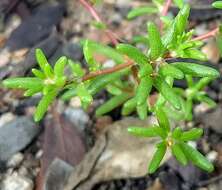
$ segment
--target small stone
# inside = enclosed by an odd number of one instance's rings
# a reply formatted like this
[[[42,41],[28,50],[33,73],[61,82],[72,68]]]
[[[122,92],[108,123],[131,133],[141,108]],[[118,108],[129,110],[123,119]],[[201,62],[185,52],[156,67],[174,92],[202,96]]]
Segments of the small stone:
[[[209,161],[213,162],[216,161],[217,157],[218,157],[218,153],[216,151],[212,151],[210,152],[205,156],[207,157]]]
[[[0,128],[0,160],[4,161],[8,160],[11,156],[18,152],[22,150],[29,144],[30,144],[34,137],[40,132],[40,128],[36,126],[36,124],[28,117],[19,117],[17,118],[16,118],[12,121],[7,123]]]
[[[24,155],[23,154],[19,152],[20,153],[17,153],[11,157],[7,163],[7,167],[15,168],[15,167],[19,166],[22,161],[23,161],[24,157]]]
[[[0,129],[1,127],[2,126],[7,123],[13,120],[15,117],[11,112],[6,112],[8,113],[4,113],[0,118]]]
[[[65,110],[65,115],[74,125],[75,126],[81,131],[85,131],[84,130],[86,127],[89,121],[89,117],[82,109],[78,108],[70,108],[70,107]]]
[[[46,187],[43,189],[49,189],[47,190],[56,189],[64,189],[64,185],[67,179],[71,172],[74,168],[72,166],[65,162],[57,158],[51,163],[51,164],[48,169],[46,174],[44,187]]]
[[[23,166],[21,166],[18,171],[19,175],[24,176],[28,176],[29,173],[27,168]]]
[[[36,159],[40,159],[41,158],[43,154],[43,150],[41,149],[36,153],[35,157]]]
[[[71,98],[70,102],[70,106],[74,107],[75,108],[80,108],[81,106],[81,102],[80,98],[76,96],[76,97]]]
[[[17,174],[13,174],[12,176],[8,176],[3,180],[1,190],[33,190],[34,188],[33,182],[29,179],[21,176]]]
[[[108,60],[104,62],[103,67],[104,68],[110,68],[114,66],[115,66],[115,62],[112,60]]]

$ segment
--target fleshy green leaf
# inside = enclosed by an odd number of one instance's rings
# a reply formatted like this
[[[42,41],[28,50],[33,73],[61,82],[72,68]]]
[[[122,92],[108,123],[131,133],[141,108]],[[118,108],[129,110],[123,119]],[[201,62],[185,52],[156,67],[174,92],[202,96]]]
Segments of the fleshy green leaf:
[[[54,68],[54,73],[56,76],[57,77],[63,77],[64,75],[64,70],[65,66],[67,63],[67,58],[64,56],[60,57],[56,62]]]
[[[150,76],[146,76],[142,78],[138,87],[137,88],[136,96],[137,100],[137,105],[139,106],[145,103],[147,103],[147,99],[152,88],[152,78]]]
[[[106,89],[110,94],[115,95],[120,95],[122,92],[122,90],[116,86],[112,84],[108,84],[106,88]]]
[[[149,77],[153,70],[151,65],[149,64],[145,64],[147,65],[142,66],[139,71],[138,76],[140,79],[147,76]]]
[[[83,44],[83,51],[84,57],[86,61],[90,68],[90,70],[98,70],[99,66],[100,66],[96,61],[93,56],[93,52],[90,46],[90,42],[89,40],[85,40]]]
[[[45,76],[43,72],[37,69],[34,69],[33,67],[32,72],[37,78],[41,79],[45,79],[46,76]]]
[[[144,36],[140,36],[136,35],[138,36],[133,36],[132,41],[132,43],[142,43],[148,46],[149,44],[149,42],[148,37]]]
[[[35,53],[36,59],[42,71],[43,70],[44,70],[45,65],[49,63],[48,62],[42,50],[40,49],[36,49]]]
[[[119,64],[124,62],[124,59],[122,55],[117,51],[113,48],[99,43],[93,41],[87,40],[85,43],[87,44],[83,46],[88,48],[87,52],[88,51],[92,53],[96,53],[104,55],[109,58],[113,59],[115,62]],[[92,56],[91,54],[90,56]]]
[[[8,88],[16,88],[27,89],[31,89],[37,87],[43,87],[43,83],[41,79],[32,77],[23,77],[19,78],[12,78],[6,79],[3,81],[3,85]]]
[[[181,147],[180,148],[180,144],[176,143],[174,144],[173,144],[171,148],[172,152],[172,153],[179,162],[183,165],[187,165],[187,161],[188,162],[186,157]]]
[[[82,77],[85,73],[80,64],[81,63],[76,63],[69,59],[68,62],[69,66],[71,67],[72,73],[74,77]]]
[[[91,95],[86,88],[84,84],[85,83],[80,83],[77,87],[76,89],[78,97],[80,98],[82,105],[86,105],[85,109],[93,100],[93,99]]]
[[[136,109],[137,104],[137,100],[135,97],[131,99],[124,103],[123,108],[122,106],[121,114],[125,116],[130,114],[131,113]]]
[[[97,109],[96,112],[96,116],[100,116],[105,114],[106,113],[107,113],[119,106],[125,102],[130,98],[130,95],[126,93],[123,94],[119,95],[118,95],[111,98]]]
[[[154,60],[161,56],[163,52],[163,45],[161,39],[161,37],[159,31],[157,27],[154,23],[150,22],[147,25],[147,27],[149,39],[150,53],[151,59],[155,59]]]
[[[155,172],[158,168],[159,167],[162,160],[166,152],[167,147],[165,143],[161,143],[161,145],[157,147],[157,149],[149,165],[148,172],[151,174]]]
[[[179,140],[182,134],[182,131],[180,127],[176,127],[173,131],[172,136],[173,138],[178,140],[178,138]]]
[[[189,15],[190,11],[190,6],[187,4],[185,4],[181,10],[179,12],[175,19],[176,27],[176,31],[177,35],[182,35],[186,28]]]
[[[93,95],[94,95],[107,85],[112,82],[115,81],[128,72],[127,71],[126,69],[125,71],[121,71],[110,74],[100,76],[93,80],[89,87],[88,86],[88,90],[92,96]]]
[[[184,77],[184,76],[183,72],[172,65],[166,64],[162,66],[161,66],[159,70],[159,72],[161,75],[166,77],[167,76],[174,77],[172,78],[179,79],[183,79]]]
[[[198,151],[189,145],[185,143],[181,143],[181,147],[187,158],[193,162],[193,164],[202,169],[208,172],[212,172],[214,169],[214,168],[213,164],[209,161]]]
[[[148,108],[147,103],[145,103],[141,105],[137,105],[137,112],[140,119],[143,120],[147,118]]]
[[[140,137],[155,137],[160,136],[157,133],[155,128],[157,127],[155,126],[150,126],[148,127],[130,127],[127,129],[130,134]]]
[[[127,17],[128,19],[132,19],[139,16],[146,14],[151,14],[159,12],[157,11],[159,10],[155,7],[142,6],[142,7],[135,8],[128,13]]]
[[[45,64],[44,69],[44,74],[45,74],[47,78],[53,78],[54,77],[54,73],[52,68],[50,64]]]
[[[216,1],[211,5],[214,7],[220,9],[222,9],[222,1]]]
[[[120,44],[118,45],[117,46],[117,50],[118,50],[122,53],[126,55],[140,65],[145,65],[149,63],[149,60],[147,56],[143,54],[140,50],[133,46],[128,44]]]
[[[163,108],[158,107],[155,111],[159,125],[161,125],[159,126],[163,128],[167,131],[170,131],[170,124],[166,114],[165,113],[162,109]]]
[[[205,95],[197,95],[196,98],[198,101],[203,102],[207,104],[212,108],[216,106],[217,105],[215,101]]]
[[[49,106],[53,101],[55,98],[57,94],[57,92],[54,88],[54,90],[50,91],[48,94],[44,95],[38,104],[38,105],[35,112],[34,116],[34,120],[37,122],[41,120],[46,112]]]
[[[77,95],[76,89],[74,88],[68,90],[61,96],[62,100],[66,101],[73,97]]]
[[[179,69],[185,74],[191,75],[197,77],[211,77],[215,78],[220,76],[220,74],[217,70],[210,67],[194,63],[180,62],[176,62],[171,64],[173,65]]]
[[[182,141],[190,141],[199,139],[203,134],[203,129],[199,128],[194,128],[188,131],[184,132],[183,132],[180,138]]]
[[[195,59],[203,61],[206,61],[207,59],[206,55],[202,52],[196,49],[192,48],[189,48],[184,50],[184,55],[180,57],[184,58],[188,58]]]
[[[155,77],[154,81],[154,85],[157,90],[162,94],[165,99],[177,109],[180,109],[181,107],[180,101],[177,95],[173,90],[164,80],[159,77]]]

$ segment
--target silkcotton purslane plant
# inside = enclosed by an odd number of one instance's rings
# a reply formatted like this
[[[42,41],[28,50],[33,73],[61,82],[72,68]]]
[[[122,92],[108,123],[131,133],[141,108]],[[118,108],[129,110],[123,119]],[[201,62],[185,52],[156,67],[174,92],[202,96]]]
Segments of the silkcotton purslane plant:
[[[214,168],[212,164],[197,150],[190,145],[188,141],[194,141],[200,138],[203,134],[203,130],[199,128],[195,128],[185,131],[180,127],[173,128],[170,124],[169,119],[186,121],[192,119],[193,104],[196,102],[206,102],[211,108],[217,104],[203,91],[206,86],[220,75],[218,71],[213,68],[203,65],[191,62],[182,61],[178,62],[168,63],[168,60],[172,58],[185,58],[201,60],[206,60],[206,56],[199,50],[203,43],[201,38],[193,38],[194,30],[186,31],[190,10],[190,6],[181,0],[175,0],[174,3],[181,9],[175,18],[169,17],[164,14],[161,17],[161,24],[160,28],[152,22],[147,22],[147,35],[143,36],[135,36],[133,44],[120,43],[101,21],[90,3],[84,0],[79,0],[88,10],[92,11],[93,15],[96,20],[94,25],[105,31],[115,45],[115,47],[107,46],[91,40],[84,40],[81,42],[83,49],[85,59],[88,65],[88,71],[82,68],[80,64],[63,56],[56,62],[54,68],[49,64],[44,54],[40,49],[36,49],[36,59],[39,65],[40,69],[32,69],[34,77],[14,78],[10,78],[3,81],[4,86],[10,88],[19,88],[25,90],[24,96],[32,96],[38,93],[42,93],[42,97],[35,111],[34,120],[37,122],[41,120],[49,107],[59,94],[64,101],[76,96],[80,98],[83,109],[87,109],[93,101],[93,96],[103,89],[110,93],[111,98],[96,110],[96,116],[100,116],[108,113],[117,107],[122,106],[122,115],[127,116],[136,111],[140,119],[146,119],[148,114],[151,113],[155,115],[159,124],[147,127],[129,126],[128,133],[141,137],[157,137],[161,140],[156,146],[156,151],[151,162],[149,164],[148,172],[153,173],[157,170],[168,148],[175,157],[183,166],[191,162],[198,167],[208,172],[212,172]],[[147,6],[139,7],[129,12],[128,17],[130,19],[146,14],[157,14],[166,7],[163,7],[164,1],[160,0],[153,0],[154,6],[145,7]],[[106,68],[99,62],[95,58],[94,54],[100,54],[105,56],[115,62],[115,66],[111,68]],[[187,84],[187,89],[173,87],[174,80],[186,80]],[[146,51],[141,50],[135,45],[142,42],[146,47]],[[150,100],[154,93],[157,99],[153,104]],[[68,68],[72,71],[70,75],[65,74],[64,70]],[[167,1],[168,8],[171,1]],[[214,34],[219,33],[218,30]]]

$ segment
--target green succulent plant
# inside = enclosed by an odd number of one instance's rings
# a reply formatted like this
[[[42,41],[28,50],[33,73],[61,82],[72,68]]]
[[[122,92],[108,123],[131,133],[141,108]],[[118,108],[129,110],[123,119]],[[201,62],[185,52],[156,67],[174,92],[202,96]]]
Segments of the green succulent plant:
[[[129,126],[128,133],[141,137],[160,137],[160,142],[156,147],[156,151],[150,164],[148,169],[149,173],[154,173],[159,166],[168,148],[175,157],[183,166],[190,162],[208,172],[213,171],[213,165],[200,153],[187,142],[196,140],[202,136],[203,130],[199,128],[194,128],[188,131],[183,131],[181,127],[172,128],[169,121],[169,118],[176,120],[191,120],[194,102],[206,102],[211,108],[217,104],[206,95],[204,89],[210,82],[220,76],[219,72],[213,68],[200,64],[184,61],[169,63],[168,58],[189,58],[200,60],[206,60],[206,56],[199,50],[203,43],[201,40],[193,40],[194,30],[187,31],[187,27],[190,10],[190,6],[181,0],[174,0],[174,3],[181,9],[175,18],[164,16],[160,17],[163,23],[162,31],[154,22],[147,22],[147,35],[134,37],[132,44],[124,43],[120,43],[114,47],[106,45],[90,40],[83,40],[81,43],[88,70],[84,69],[80,64],[63,56],[56,62],[53,69],[40,49],[36,49],[36,59],[41,69],[32,69],[34,77],[13,78],[9,78],[3,81],[4,86],[10,88],[19,88],[25,90],[24,96],[32,96],[37,93],[43,94],[38,104],[34,117],[35,121],[41,121],[49,106],[59,94],[64,101],[76,96],[80,98],[82,108],[87,109],[93,101],[93,97],[99,92],[104,89],[110,94],[110,99],[96,109],[96,115],[97,117],[108,113],[118,107],[122,106],[121,114],[125,116],[137,112],[140,119],[146,119],[148,114],[152,113],[156,116],[159,124],[147,127]],[[138,7],[128,13],[128,18],[132,19],[145,14],[156,14],[163,8],[164,0],[153,0],[153,6]],[[95,59],[95,54],[99,54],[113,60],[115,64],[115,69],[107,68]],[[173,86],[175,80],[186,80],[188,88],[184,89]],[[94,25],[101,29],[106,30],[106,25],[97,21]],[[147,48],[143,51],[137,47],[137,43],[143,43]],[[153,104],[149,100],[153,94],[157,94],[157,99]],[[216,7],[221,8],[221,1],[213,4]],[[71,75],[64,72],[67,67],[71,71]]]

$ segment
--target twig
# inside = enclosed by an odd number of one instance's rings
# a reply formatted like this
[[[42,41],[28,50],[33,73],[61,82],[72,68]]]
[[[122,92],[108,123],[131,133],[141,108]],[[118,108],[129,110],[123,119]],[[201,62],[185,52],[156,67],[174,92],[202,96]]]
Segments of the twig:
[[[172,0],[166,0],[166,2],[163,8],[162,13],[161,15],[164,16],[166,16],[172,3]]]
[[[102,20],[102,19],[92,5],[85,0],[79,0],[79,1],[89,12],[92,16],[97,22],[104,23]],[[111,30],[107,29],[105,29],[105,32],[106,34],[113,44],[113,45],[117,45],[118,43],[118,37],[116,37],[116,36]]]
[[[166,16],[172,3],[172,0],[166,0],[166,2],[164,6],[162,11],[161,16]],[[160,19],[160,31],[164,30],[163,29],[163,23]]]
[[[133,65],[134,63],[134,62],[128,59],[127,62],[113,67],[111,68],[106,69],[102,70],[97,70],[99,71],[92,72],[84,76],[83,75],[82,81],[90,80],[91,79],[101,75],[108,74],[124,69]]]
[[[222,175],[221,175],[214,177],[207,180],[201,181],[197,184],[199,186],[197,187],[202,187],[216,182],[220,180],[222,180]]]
[[[219,28],[218,27],[209,32],[200,36],[193,38],[192,41],[194,41],[208,39],[208,38],[216,36],[216,35],[219,31]]]

